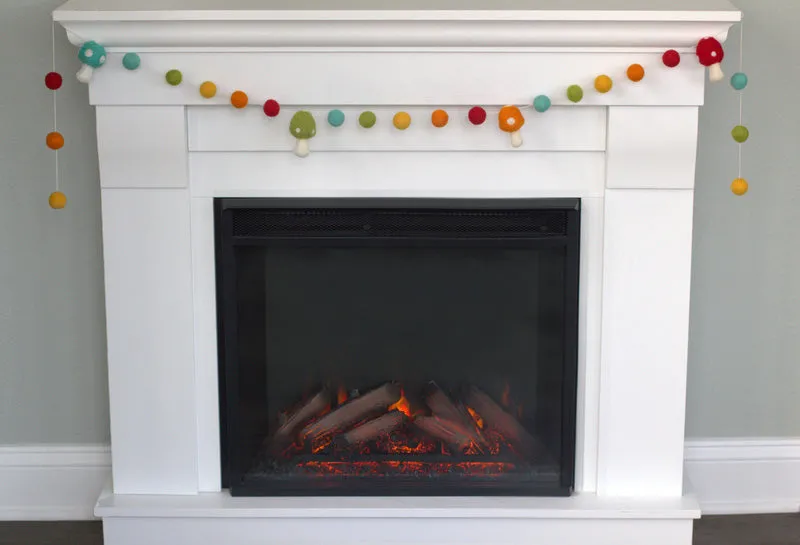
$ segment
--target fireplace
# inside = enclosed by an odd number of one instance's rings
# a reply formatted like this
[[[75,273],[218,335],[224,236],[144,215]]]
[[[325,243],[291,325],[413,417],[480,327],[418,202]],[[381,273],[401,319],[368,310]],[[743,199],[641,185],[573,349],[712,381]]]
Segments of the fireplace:
[[[222,199],[216,199],[217,261],[223,463],[223,484],[235,495],[568,495],[574,485],[580,199],[475,200],[471,199]]]
[[[91,39],[106,46],[107,60],[90,81],[89,97],[96,110],[101,185],[113,483],[97,505],[107,545],[225,545],[301,545],[365,543],[439,545],[618,544],[691,545],[692,521],[700,513],[682,472],[698,108],[703,104],[706,72],[693,53],[700,38],[724,36],[741,14],[724,0],[674,0],[645,8],[631,0],[561,1],[485,3],[388,2],[378,10],[356,1],[173,0],[166,7],[156,0],[71,0],[54,14],[76,47]],[[317,120],[309,157],[296,157],[290,119],[303,110]],[[498,119],[504,105],[516,105],[524,111],[523,146],[513,148]],[[478,105],[489,114],[483,126],[472,125],[468,112]],[[248,93],[250,106],[233,109],[231,99],[235,89]],[[667,68],[661,58],[667,48],[681,53],[680,65]],[[594,80],[602,74],[614,80],[611,92],[595,92]],[[278,117],[267,117],[261,105],[273,98],[281,103]],[[631,82],[626,69],[635,63],[645,67],[645,79]],[[140,69],[128,71],[122,61],[129,52],[139,55]],[[414,119],[405,131],[392,124],[399,111]],[[539,94],[552,99],[547,113],[532,108]],[[450,115],[444,128],[430,122],[437,108]],[[205,80],[218,86],[213,99],[197,91]],[[586,91],[578,104],[566,95],[574,84]],[[170,70],[183,73],[180,86],[164,84]],[[367,111],[378,120],[370,129],[357,121]],[[335,127],[327,118],[334,108],[346,121]]]

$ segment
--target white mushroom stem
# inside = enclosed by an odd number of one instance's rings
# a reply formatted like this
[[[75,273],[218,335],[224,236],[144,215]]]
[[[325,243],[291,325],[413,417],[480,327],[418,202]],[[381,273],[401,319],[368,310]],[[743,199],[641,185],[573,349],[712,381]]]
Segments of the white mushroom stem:
[[[511,139],[511,143],[512,147],[517,148],[521,146],[523,142],[522,137],[520,131],[515,131],[510,133]]]
[[[721,63],[717,63],[709,66],[709,81],[714,82],[720,81],[724,79],[724,74],[721,68]]]
[[[89,83],[92,77],[94,71],[93,67],[85,63],[77,73],[76,76],[79,82],[84,83]]]
[[[299,157],[307,157],[310,152],[309,143],[309,139],[302,139],[298,138],[294,149],[294,153]]]

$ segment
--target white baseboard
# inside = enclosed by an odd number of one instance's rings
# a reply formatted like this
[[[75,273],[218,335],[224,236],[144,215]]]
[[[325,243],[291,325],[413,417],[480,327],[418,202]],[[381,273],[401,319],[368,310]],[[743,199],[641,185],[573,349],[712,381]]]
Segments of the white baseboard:
[[[20,446],[0,446],[0,520],[93,520],[93,509],[99,493],[110,477],[110,448],[106,445],[24,445]]]
[[[687,474],[704,514],[730,514],[800,512],[800,439],[714,439],[710,440],[687,440],[685,456]],[[110,477],[110,448],[106,445],[41,445],[37,446],[0,446],[0,520],[93,520],[93,509],[99,493]]]
[[[685,464],[687,476],[692,485],[704,515],[717,514],[742,514],[800,512],[800,439],[745,439],[687,440],[685,452]]]

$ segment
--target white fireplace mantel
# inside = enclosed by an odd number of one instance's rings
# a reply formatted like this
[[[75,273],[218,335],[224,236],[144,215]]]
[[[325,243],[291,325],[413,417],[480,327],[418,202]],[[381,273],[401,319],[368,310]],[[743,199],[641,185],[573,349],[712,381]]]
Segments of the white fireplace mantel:
[[[413,0],[397,3],[354,0],[72,0],[53,13],[76,45],[92,39],[106,45],[109,58],[90,81],[90,102],[96,106],[103,223],[113,482],[98,504],[108,545],[195,543],[199,545],[316,544],[407,543],[409,533],[422,545],[559,543],[565,545],[637,543],[689,545],[697,506],[683,485],[683,453],[693,208],[698,109],[703,104],[706,75],[693,54],[694,43],[709,34],[723,41],[740,13],[724,0],[650,0],[587,0],[499,1]],[[370,498],[231,498],[220,484],[213,201],[215,197],[272,197],[581,198],[581,239],[578,415],[575,495],[569,498]],[[554,106],[543,115],[527,109],[522,148],[512,149],[492,116],[502,104],[526,105],[538,94],[549,94]],[[287,120],[298,108],[312,111],[319,131],[305,160],[293,155]],[[490,120],[479,129],[466,122],[466,111],[475,104],[488,108]],[[443,130],[432,127],[428,118],[435,107],[446,107],[451,121]],[[327,110],[340,107],[349,121],[336,130],[324,123]],[[389,119],[402,109],[415,119],[407,131],[395,131]],[[248,92],[251,106],[237,111],[228,102],[234,88]],[[281,116],[268,120],[259,108],[267,97],[281,102]],[[366,108],[380,119],[375,129],[361,129],[354,120]],[[592,90],[597,74],[611,75],[615,87],[605,95]],[[678,68],[664,67],[660,54],[670,47],[683,53]],[[631,62],[645,66],[646,78],[635,85],[624,76]],[[132,73],[120,64],[126,52],[139,53],[143,66]],[[201,98],[196,86],[209,79],[219,86],[215,99]],[[570,84],[582,84],[586,98],[576,106],[564,93]],[[166,70],[181,69],[185,81],[176,88],[163,82]]]

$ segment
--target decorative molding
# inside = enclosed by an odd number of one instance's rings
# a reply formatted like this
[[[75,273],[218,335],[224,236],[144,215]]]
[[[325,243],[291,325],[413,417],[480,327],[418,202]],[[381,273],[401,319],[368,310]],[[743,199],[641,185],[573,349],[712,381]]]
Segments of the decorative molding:
[[[20,446],[0,446],[0,520],[92,520],[95,502],[104,484],[109,479],[111,462],[110,447],[106,445],[24,445]]]
[[[577,48],[622,47],[629,51],[645,48],[690,48],[703,36],[716,36],[723,42],[726,38],[730,22],[709,21],[653,22],[625,21],[594,21],[588,26],[585,21],[476,20],[460,21],[395,20],[391,21],[361,20],[195,20],[145,21],[107,20],[68,20],[56,10],[54,16],[68,31],[69,40],[77,46],[90,39],[103,43],[106,47],[155,48],[300,47],[572,47]]]
[[[689,2],[665,4],[664,9],[641,9],[637,3],[629,2],[633,9],[622,9],[619,2],[606,4],[582,1],[538,1],[534,10],[528,3],[511,0],[492,4],[489,10],[485,3],[425,0],[393,4],[404,9],[391,9],[392,4],[375,6],[373,2],[349,1],[327,2],[307,1],[260,3],[247,0],[235,0],[199,3],[182,0],[118,2],[112,8],[100,0],[72,0],[53,12],[53,18],[67,29],[70,41],[77,46],[90,38],[110,47],[138,48],[223,47],[577,47],[585,48],[604,47],[646,48],[651,47],[692,47],[701,36],[715,36],[724,41],[729,25],[741,20],[741,13],[727,2]]]
[[[686,472],[701,506],[704,515],[791,512],[800,512],[800,438],[760,439],[734,439],[687,440],[685,452]]]

